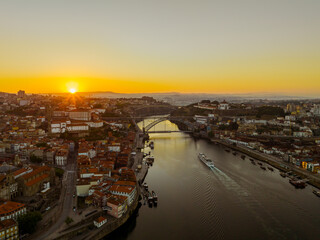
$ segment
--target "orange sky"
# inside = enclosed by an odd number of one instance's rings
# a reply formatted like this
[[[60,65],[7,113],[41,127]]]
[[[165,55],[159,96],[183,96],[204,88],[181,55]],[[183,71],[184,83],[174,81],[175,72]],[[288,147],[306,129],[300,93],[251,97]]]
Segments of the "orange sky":
[[[77,1],[30,1],[0,2],[0,84],[0,91],[13,92],[23,89],[30,93],[64,92],[71,88],[75,88],[79,91],[111,91],[124,93],[145,92],[170,92],[242,93],[257,92],[270,92],[311,96],[315,96],[320,93],[320,34],[319,30],[320,16],[317,10],[320,6],[320,1],[306,2],[293,0],[289,3],[270,0],[266,3],[247,1],[242,2],[236,1],[223,2],[207,1],[185,1],[184,5],[168,0],[157,2],[141,1],[139,5],[131,2]]]

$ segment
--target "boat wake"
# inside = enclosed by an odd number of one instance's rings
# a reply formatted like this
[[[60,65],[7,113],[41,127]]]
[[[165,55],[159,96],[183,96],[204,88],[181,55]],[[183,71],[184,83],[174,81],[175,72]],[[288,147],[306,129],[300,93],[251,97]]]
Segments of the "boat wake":
[[[247,191],[243,188],[231,178],[219,169],[216,167],[211,168],[211,169],[215,174],[215,175],[225,187],[229,190],[230,190],[234,191],[237,195],[242,196],[247,196],[249,195]]]
[[[255,218],[266,231],[270,236],[272,238],[276,237],[278,239],[287,239],[285,238],[293,233],[290,229],[286,229],[280,221],[272,215],[269,211],[265,210],[264,206],[253,196],[245,189],[226,174],[222,171],[216,167],[211,169],[214,174],[223,185],[229,190],[230,190],[237,195],[239,204],[246,207],[252,214]],[[270,226],[266,223],[269,223],[272,222],[274,226]]]

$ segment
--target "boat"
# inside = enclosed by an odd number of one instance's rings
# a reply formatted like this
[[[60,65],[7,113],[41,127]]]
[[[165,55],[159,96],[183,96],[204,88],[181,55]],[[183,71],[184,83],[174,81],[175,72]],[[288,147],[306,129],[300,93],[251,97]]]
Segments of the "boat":
[[[153,190],[152,192],[153,201],[156,205],[157,203],[157,201],[158,199],[156,194]]]
[[[287,176],[285,172],[281,172],[280,175],[284,178]]]
[[[212,160],[206,157],[206,155],[202,153],[199,153],[198,158],[211,169],[215,168],[214,167],[214,164]]]
[[[261,166],[262,166],[262,163],[260,162],[257,163]]]
[[[149,193],[148,198],[148,202],[151,206],[153,202],[153,197],[151,193],[149,191],[148,195]]]
[[[254,165],[255,165],[257,164],[253,161],[250,162]]]
[[[250,158],[250,161],[254,161],[254,159]]]
[[[304,181],[300,180],[298,180],[290,179],[289,182],[297,188],[305,188],[306,185]]]
[[[245,158],[245,155],[241,155],[241,157],[244,161]]]
[[[274,169],[273,168],[269,166],[268,168],[270,171],[274,171]]]
[[[233,152],[233,155],[237,155],[237,153],[235,152]]]
[[[320,197],[320,191],[313,190],[313,192],[316,196]]]
[[[260,166],[261,169],[266,170],[266,167],[264,166]]]
[[[226,152],[230,152],[230,150],[229,149],[225,149]]]
[[[148,191],[148,187],[147,183],[144,183],[143,186],[144,187],[146,191]]]

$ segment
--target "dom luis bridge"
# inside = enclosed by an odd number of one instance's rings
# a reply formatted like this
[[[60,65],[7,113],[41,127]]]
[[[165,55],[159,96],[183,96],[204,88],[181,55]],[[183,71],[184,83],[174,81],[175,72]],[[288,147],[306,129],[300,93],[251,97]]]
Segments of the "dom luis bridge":
[[[172,116],[169,114],[165,115],[157,116],[133,117],[103,117],[102,119],[106,121],[119,120],[133,120],[138,130],[144,133],[163,133],[182,132],[192,132],[193,126],[192,122],[188,121],[194,117],[182,116]],[[168,129],[162,130],[157,130],[153,129],[156,125],[165,121],[170,121],[179,125],[179,129],[182,129],[180,130],[166,130]],[[142,127],[140,127],[135,123],[138,122],[142,122]]]

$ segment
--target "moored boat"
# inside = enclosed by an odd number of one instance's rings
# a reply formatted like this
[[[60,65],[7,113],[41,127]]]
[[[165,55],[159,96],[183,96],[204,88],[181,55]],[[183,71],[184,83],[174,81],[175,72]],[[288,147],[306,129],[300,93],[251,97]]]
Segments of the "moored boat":
[[[148,203],[151,205],[153,202],[153,197],[151,193],[149,191],[148,195],[149,193],[148,198]]]
[[[155,192],[153,190],[152,193],[153,201],[156,205],[157,204],[158,198]]]
[[[306,185],[304,181],[300,180],[298,180],[290,179],[289,182],[297,188],[305,188]]]
[[[261,169],[266,170],[266,167],[264,166],[260,166]]]
[[[252,164],[255,165],[256,165],[255,161],[251,161]]]
[[[233,155],[237,155],[237,153],[235,152],[233,152]]]
[[[269,166],[268,168],[270,171],[274,171],[274,169],[273,168]]]
[[[280,172],[280,175],[284,178],[287,176],[285,172]]]
[[[316,196],[320,197],[320,191],[313,190],[313,192]]]
[[[245,155],[241,155],[241,157],[244,161],[245,158]]]

